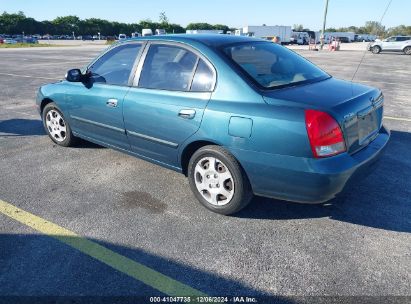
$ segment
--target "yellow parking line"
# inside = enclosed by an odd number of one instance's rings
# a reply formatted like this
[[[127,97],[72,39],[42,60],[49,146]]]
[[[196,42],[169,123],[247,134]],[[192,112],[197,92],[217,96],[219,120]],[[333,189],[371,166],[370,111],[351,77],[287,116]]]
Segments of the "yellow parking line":
[[[21,223],[58,240],[107,265],[165,294],[172,296],[204,296],[205,294],[189,286],[179,282],[144,265],[130,259],[85,238],[71,231],[46,220],[12,205],[4,201],[0,200],[0,213],[1,213]]]
[[[384,116],[384,119],[392,120],[403,121],[411,122],[411,119],[409,118],[392,117],[390,117],[392,116]]]

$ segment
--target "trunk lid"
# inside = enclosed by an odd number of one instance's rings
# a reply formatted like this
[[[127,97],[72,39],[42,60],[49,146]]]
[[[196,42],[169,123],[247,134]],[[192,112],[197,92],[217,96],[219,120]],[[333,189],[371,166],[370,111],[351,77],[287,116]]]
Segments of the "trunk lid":
[[[266,91],[263,94],[263,98],[268,104],[300,107],[306,109],[311,109],[323,111],[328,113],[336,119],[340,126],[344,135],[348,153],[353,153],[367,146],[378,134],[378,132],[382,125],[383,113],[383,96],[380,90],[367,86],[337,79],[331,78],[315,83],[276,90]]]

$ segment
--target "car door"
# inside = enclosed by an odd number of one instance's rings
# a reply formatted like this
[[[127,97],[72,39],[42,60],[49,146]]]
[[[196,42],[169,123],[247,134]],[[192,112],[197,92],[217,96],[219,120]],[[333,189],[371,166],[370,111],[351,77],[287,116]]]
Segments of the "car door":
[[[395,49],[398,42],[396,42],[396,37],[390,37],[388,38],[382,42],[382,50],[393,50]]]
[[[407,45],[407,41],[411,40],[410,39],[410,37],[404,36],[402,37],[397,37],[396,41],[396,46],[395,50],[398,51],[402,51],[405,45]]]
[[[204,110],[210,98],[215,85],[216,75],[214,67],[198,52],[188,47],[176,43],[152,42],[147,45],[138,67],[134,84],[128,92],[124,100],[124,121],[127,134],[132,150],[138,154],[174,167],[179,167],[177,160],[178,156],[177,152],[179,146],[199,129]]]
[[[102,55],[88,67],[87,73],[90,77],[83,83],[71,83],[66,95],[66,102],[69,107],[69,113],[73,132],[77,133],[85,137],[113,146],[124,149],[130,149],[124,126],[123,115],[123,104],[124,98],[129,88],[130,80],[130,76],[134,70],[136,59],[142,50],[143,42],[122,44],[111,49]]]

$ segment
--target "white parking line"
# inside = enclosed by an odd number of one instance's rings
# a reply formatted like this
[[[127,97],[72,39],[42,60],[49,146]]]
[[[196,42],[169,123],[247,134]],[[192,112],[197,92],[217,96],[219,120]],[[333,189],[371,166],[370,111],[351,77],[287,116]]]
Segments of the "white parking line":
[[[0,75],[5,76],[19,77],[28,78],[42,79],[51,80],[58,80],[58,78],[53,78],[37,76],[23,75],[16,74],[4,73],[0,73]]]
[[[76,64],[89,63],[92,59],[91,57],[90,60],[71,61],[63,62],[55,62],[37,63],[31,63],[31,66],[36,66],[53,65],[61,65],[72,64]]]

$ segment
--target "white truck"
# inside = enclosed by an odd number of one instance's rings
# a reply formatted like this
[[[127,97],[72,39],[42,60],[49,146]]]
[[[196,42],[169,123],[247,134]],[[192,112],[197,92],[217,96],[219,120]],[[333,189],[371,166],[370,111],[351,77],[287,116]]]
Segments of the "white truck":
[[[236,30],[236,35],[243,35],[253,37],[272,40],[275,37],[279,37],[282,44],[289,44],[292,32],[291,26],[281,26],[275,25],[277,26],[247,26],[240,29]]]
[[[155,31],[155,35],[166,35],[166,33],[165,29],[156,29]]]
[[[153,35],[153,31],[150,29],[143,29],[142,31],[142,35],[143,37],[147,36],[151,36]]]

